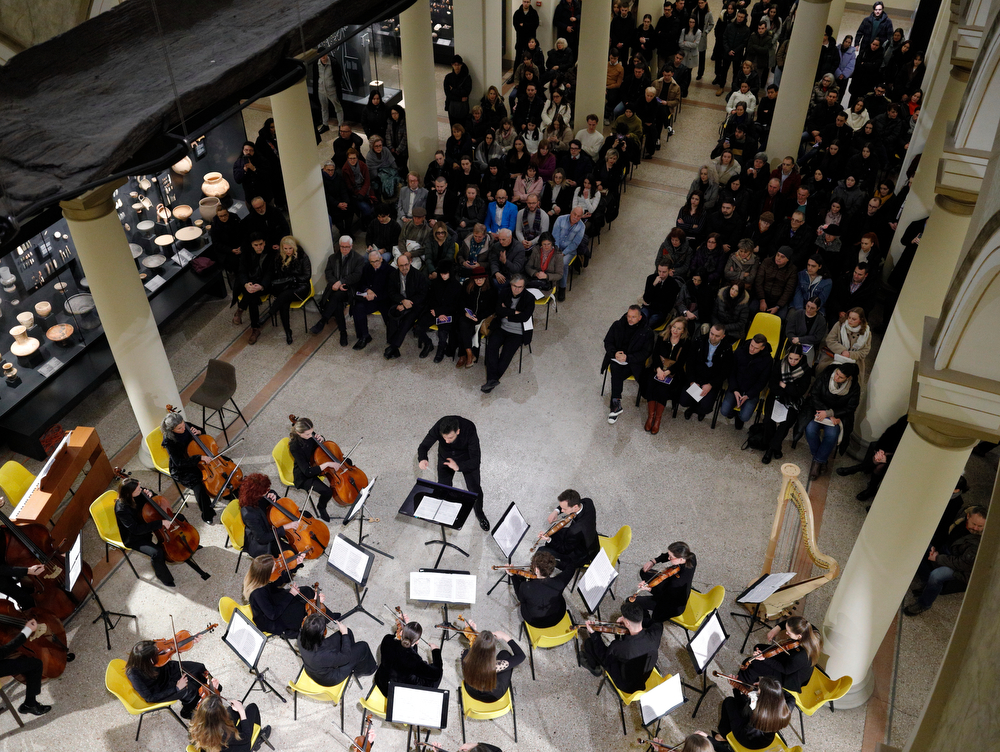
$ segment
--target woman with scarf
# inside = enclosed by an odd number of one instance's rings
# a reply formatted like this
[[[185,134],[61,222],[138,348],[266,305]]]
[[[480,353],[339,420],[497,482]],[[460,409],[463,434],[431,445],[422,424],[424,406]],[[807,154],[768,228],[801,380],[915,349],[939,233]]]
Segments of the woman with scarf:
[[[752,242],[744,243],[742,241],[738,244],[736,252],[731,255],[724,268],[724,280],[729,283],[738,282],[748,290],[753,286],[760,263],[759,259],[753,251]]]
[[[484,173],[488,170],[490,162],[495,159],[502,159],[505,153],[504,149],[496,142],[496,138],[493,132],[488,131],[484,136],[483,139],[476,148],[474,154],[474,159],[477,167]]]
[[[648,414],[644,430],[654,435],[659,432],[662,414],[668,401],[673,401],[675,408],[679,403],[679,398],[686,381],[684,377],[685,366],[690,354],[690,343],[686,316],[678,316],[672,320],[655,341],[650,366],[645,370],[643,392],[647,397]]]
[[[855,363],[859,372],[857,381],[862,392],[866,384],[867,373],[866,360],[871,348],[871,329],[862,308],[857,307],[849,310],[845,321],[835,323],[826,337],[823,353],[817,366],[818,372],[832,363]]]
[[[711,233],[696,250],[692,258],[689,272],[692,276],[696,274],[701,276],[708,289],[718,289],[724,285],[724,279],[725,253],[720,242],[721,236],[717,233]]]
[[[525,273],[528,279],[525,287],[542,290],[546,292],[551,291],[556,283],[563,278],[563,254],[556,248],[554,238],[550,232],[542,232],[539,237],[539,242],[533,247],[525,266]]]
[[[540,197],[544,187],[543,180],[537,174],[537,169],[535,165],[529,162],[525,170],[525,174],[517,178],[514,183],[511,200],[520,208],[524,208],[528,196],[532,194]]]
[[[849,362],[829,365],[820,371],[812,387],[810,397],[799,417],[791,448],[796,448],[799,439],[805,435],[811,451],[812,461],[809,474],[810,480],[814,480],[827,471],[828,461],[838,447],[841,454],[845,452],[853,429],[854,415],[860,403],[861,389],[858,376],[859,372],[857,365]]]
[[[788,340],[794,344],[810,348],[806,354],[806,361],[811,367],[816,361],[816,355],[828,332],[828,326],[824,315],[821,309],[821,301],[817,298],[813,298],[806,301],[803,308],[789,310],[786,320]]]
[[[782,459],[781,446],[790,429],[795,426],[811,381],[812,373],[806,361],[801,344],[790,344],[787,349],[785,357],[775,363],[769,387],[769,392],[764,411],[766,436],[769,444],[761,460],[762,464],[769,464],[772,458]],[[775,403],[780,405],[776,412]],[[781,417],[783,412],[784,417],[779,420],[775,417]]]
[[[407,172],[408,156],[408,146],[405,116],[405,110],[399,104],[392,106],[386,125],[385,138],[385,145],[396,160],[397,168],[401,174]]]

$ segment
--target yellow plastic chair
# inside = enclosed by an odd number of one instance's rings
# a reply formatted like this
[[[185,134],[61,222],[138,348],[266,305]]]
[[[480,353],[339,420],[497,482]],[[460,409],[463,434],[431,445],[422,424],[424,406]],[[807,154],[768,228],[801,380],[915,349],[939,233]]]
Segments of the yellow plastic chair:
[[[239,554],[235,571],[237,574],[244,553],[245,533],[245,526],[242,520],[238,499],[233,499],[227,504],[220,517],[222,524],[227,533],[226,547],[232,546]]]
[[[517,733],[516,710],[513,698],[512,687],[508,689],[504,696],[495,702],[489,703],[480,702],[474,699],[468,694],[463,680],[460,686],[459,699],[463,744],[466,742],[465,717],[475,720],[490,720],[498,718],[508,713],[512,714],[514,733],[514,741],[517,742]]]
[[[271,454],[277,468],[279,479],[281,483],[285,486],[285,495],[289,493],[290,488],[294,486],[294,461],[290,454],[289,445],[290,438],[286,437],[280,440],[274,447]]]
[[[670,621],[684,628],[688,633],[688,637],[690,641],[690,634],[696,631],[708,615],[722,604],[725,596],[725,588],[719,584],[704,594],[696,590],[691,591],[684,611],[680,616],[672,617]]]
[[[335,686],[331,687],[320,685],[311,679],[302,667],[296,679],[288,682],[288,687],[293,691],[293,718],[297,721],[297,699],[299,694],[323,702],[331,702],[335,705],[340,705],[341,731],[344,731],[344,703],[341,702],[347,685],[353,676],[352,674]]]
[[[798,746],[792,748],[788,748],[779,734],[775,734],[774,740],[771,745],[762,750],[758,750],[755,752],[802,752],[802,747]],[[734,752],[754,752],[754,751],[740,745],[731,732],[726,736],[726,740],[732,748]]]
[[[315,301],[315,290],[313,281],[310,279],[310,291],[308,296],[301,301],[294,301],[289,305],[290,310],[302,310],[303,316],[304,328],[308,334],[308,325],[305,307],[310,300]],[[319,306],[318,302],[314,303],[319,311]]]
[[[158,474],[157,478],[158,484],[158,494],[162,489],[162,480],[163,476],[171,478],[174,482],[179,495],[183,495],[183,491],[175,479],[171,476],[169,468],[169,456],[166,448],[162,446],[163,436],[160,428],[158,426],[144,436],[144,442],[149,452],[153,462],[154,468]]]
[[[16,461],[10,460],[0,467],[0,485],[9,501],[12,509],[21,501],[28,489],[37,477]]]
[[[367,696],[363,696],[359,700],[360,705],[367,711],[384,720],[387,714],[387,699],[378,687],[373,683],[372,687]],[[362,733],[364,730],[365,713],[362,713]]]
[[[251,747],[253,747],[261,731],[261,727],[257,724],[254,724],[251,739]],[[203,752],[200,749],[192,744],[188,744],[186,748],[186,752]],[[269,748],[274,749],[273,745],[269,741],[265,740],[264,742]]]
[[[118,494],[114,491],[107,491],[92,503],[90,507],[90,513],[98,532],[106,547],[106,561],[109,561],[109,547],[114,547],[123,553],[127,562],[138,580],[139,576],[131,561],[128,553],[131,549],[123,543],[114,509]]]
[[[603,397],[606,388],[608,376],[610,369],[610,363],[603,371],[601,395]],[[639,407],[641,402],[641,390],[637,388],[635,403],[636,407]],[[629,375],[625,380],[625,382],[636,382],[634,375]]]
[[[830,712],[834,712],[834,701],[844,696],[851,688],[853,681],[851,676],[844,676],[837,680],[832,680],[820,667],[815,667],[809,681],[797,692],[784,690],[795,698],[796,706],[799,710],[800,724],[800,739],[804,745],[804,723],[803,714],[812,717],[825,703],[830,702]]]
[[[557,289],[557,285],[554,285],[548,293],[535,301],[535,306],[545,306],[546,315],[545,324],[545,329],[547,332],[549,321],[550,308],[554,308],[555,312],[558,312],[558,305],[555,297],[555,293]]]
[[[187,726],[172,708],[175,700],[157,703],[148,703],[140,697],[131,684],[126,675],[126,662],[121,659],[114,659],[107,665],[105,680],[106,688],[121,701],[127,712],[132,715],[138,715],[140,719],[135,738],[138,741],[143,719],[146,714],[166,709],[187,731]]]
[[[757,312],[753,319],[746,336],[745,340],[751,339],[758,333],[764,334],[771,346],[772,356],[776,356],[781,350],[781,319],[776,315],[765,312]]]
[[[527,633],[529,644],[529,662],[531,669],[533,682],[536,678],[533,657],[533,649],[548,649],[562,645],[577,637],[578,631],[568,611],[557,625],[547,628],[540,628],[534,627],[522,621],[519,636]],[[575,642],[577,658],[577,663],[579,666],[579,644]]]
[[[601,535],[598,536],[601,549],[604,550],[612,566],[615,567],[619,557],[629,546],[631,542],[632,534],[630,526],[624,524],[613,537],[609,537]],[[578,570],[571,589],[575,589],[578,580],[583,570],[588,569],[589,563]],[[612,597],[615,597],[613,587],[610,590]]]
[[[625,693],[616,686],[610,675],[606,672],[597,693],[599,695],[605,681],[609,683],[615,691],[618,697],[620,704],[620,714],[623,732],[623,735],[627,735],[627,731],[624,714],[624,708],[637,700],[644,694],[655,688],[667,680],[671,678],[671,675],[662,676],[655,667],[648,678],[644,688],[630,693]]]
[[[220,600],[218,605],[220,616],[227,625],[231,621],[233,613],[238,610],[249,620],[256,625],[250,604],[239,604],[233,599],[227,596],[223,596]],[[280,636],[297,657],[298,652],[286,637]],[[268,641],[275,636],[275,633],[268,632],[261,629]]]

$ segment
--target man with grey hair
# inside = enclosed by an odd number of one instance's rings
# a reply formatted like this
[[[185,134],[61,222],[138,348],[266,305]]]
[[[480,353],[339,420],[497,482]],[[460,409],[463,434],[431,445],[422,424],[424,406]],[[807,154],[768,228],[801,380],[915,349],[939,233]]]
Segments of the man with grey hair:
[[[494,284],[498,289],[506,286],[512,275],[523,272],[526,261],[526,255],[522,245],[513,241],[513,235],[509,229],[504,228],[499,231],[497,241],[490,246],[488,260],[489,271],[493,278]]]
[[[577,253],[585,234],[585,224],[582,220],[584,212],[581,207],[574,207],[568,215],[560,216],[553,225],[553,234],[556,246],[563,254],[564,266],[563,276],[557,291],[557,301],[565,301],[565,292],[570,271],[570,264],[573,258]]]
[[[367,319],[368,315],[376,311],[381,314],[383,321],[387,321],[389,304],[388,289],[388,280],[392,269],[378,250],[370,250],[368,254],[368,263],[365,264],[356,288],[351,311],[358,340],[354,346],[353,350],[362,350],[373,340],[369,332]]]
[[[531,294],[526,292],[526,279],[521,273],[516,273],[511,276],[509,285],[500,290],[495,316],[490,329],[486,344],[486,367],[487,381],[481,387],[481,392],[490,393],[498,386],[503,375],[521,346],[531,342],[533,331],[529,322],[533,316],[535,299]]]
[[[516,223],[516,236],[517,240],[523,248],[526,255],[530,255],[532,249],[539,241],[539,237],[549,229],[549,218],[546,212],[541,210],[539,196],[532,192],[526,198],[525,207],[518,212]]]
[[[361,277],[365,263],[362,256],[353,252],[353,239],[348,235],[342,235],[338,242],[338,250],[331,253],[327,261],[325,269],[326,286],[320,303],[321,319],[309,330],[314,334],[320,333],[331,318],[336,321],[340,334],[340,346],[347,346],[348,340],[344,308],[352,304],[353,293]]]

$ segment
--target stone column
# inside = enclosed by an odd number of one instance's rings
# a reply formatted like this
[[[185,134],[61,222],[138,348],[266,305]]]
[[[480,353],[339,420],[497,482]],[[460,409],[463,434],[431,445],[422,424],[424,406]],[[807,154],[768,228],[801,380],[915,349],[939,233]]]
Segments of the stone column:
[[[437,104],[437,87],[435,79],[429,3],[420,1],[412,5],[400,15],[400,36],[401,50],[400,81],[403,93],[403,104],[406,110],[409,166],[421,174],[433,158],[434,152],[438,149]]]
[[[574,110],[575,130],[586,126],[586,116],[591,113],[597,114],[599,121],[603,120],[607,75],[607,58],[610,22],[608,4],[588,0],[585,7],[581,9],[579,51],[577,70],[577,89]]]
[[[325,199],[320,162],[305,78],[304,77],[290,87],[271,96],[271,102],[287,200],[291,230],[311,261],[314,280],[321,280],[327,257],[333,250],[331,225]]]
[[[832,0],[829,6],[829,10],[827,16],[827,23],[832,27],[838,44],[843,41],[845,35],[850,34],[853,39],[857,30],[856,27],[842,27],[843,16],[846,6],[846,0]]]
[[[454,5],[454,18],[456,53],[462,56],[472,75],[473,85],[469,103],[470,108],[478,102],[491,84],[501,90],[502,74],[501,23],[506,20],[501,17],[502,0],[462,0]]]
[[[819,59],[820,50],[829,12],[830,0],[803,0],[799,3],[779,91],[767,150],[772,158],[772,167],[776,166],[786,155],[797,156]]]
[[[121,224],[114,208],[113,191],[124,184],[124,180],[99,187],[71,200],[60,203],[76,248],[121,379],[141,433],[145,435],[157,427],[165,414],[167,403],[180,407],[181,400],[161,338]],[[152,462],[143,441],[140,457],[144,464],[152,468]]]
[[[869,442],[907,411],[913,362],[919,359],[924,317],[939,315],[963,247],[974,205],[939,195],[936,199],[920,243],[895,307],[869,379],[865,417],[857,428],[861,438]],[[968,76],[966,71],[954,67],[941,104],[937,126],[929,135],[917,175],[917,179],[935,181],[937,167],[943,152],[946,124],[955,119]],[[898,232],[902,232],[906,227],[901,223]]]
[[[955,486],[964,469],[976,440],[949,437],[923,426],[911,423],[906,430],[841,576],[823,622],[824,651],[828,658],[825,669],[834,680],[848,674],[854,679],[852,689],[836,706],[847,708],[857,707],[867,701],[874,688],[871,663],[897,611]]]

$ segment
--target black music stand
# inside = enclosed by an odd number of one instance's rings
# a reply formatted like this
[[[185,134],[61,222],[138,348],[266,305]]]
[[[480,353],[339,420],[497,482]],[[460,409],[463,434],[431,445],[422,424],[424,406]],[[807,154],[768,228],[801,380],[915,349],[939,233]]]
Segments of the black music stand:
[[[430,603],[442,603],[444,611],[444,621],[434,626],[441,629],[451,626],[448,608],[449,604],[475,604],[477,579],[467,571],[455,570],[420,569],[417,573],[410,573],[410,600],[422,601]],[[446,642],[456,635],[443,629],[442,643]],[[469,579],[459,580],[448,577],[458,575]]]
[[[384,622],[363,607],[363,600],[368,591],[366,584],[371,568],[374,556],[359,545],[338,534],[331,542],[327,564],[334,570],[348,578],[352,583],[356,598],[356,606],[341,616],[340,621],[357,612],[367,614],[382,626]],[[361,593],[359,587],[364,587],[364,593]]]
[[[237,609],[233,612],[223,640],[247,666],[254,678],[253,682],[242,699],[245,703],[250,694],[259,684],[261,689],[265,694],[269,691],[275,694],[283,703],[287,703],[286,698],[280,693],[264,678],[268,669],[258,670],[257,665],[267,642],[267,638],[259,628],[241,611]]]
[[[707,669],[729,637],[722,622],[717,608],[705,618],[688,643],[687,648],[696,672],[702,677],[702,683],[700,688],[683,682],[683,686],[696,692],[699,696],[691,718],[695,717],[705,697],[712,689],[719,689],[715,683],[707,684]]]
[[[642,694],[639,699],[641,721],[643,727],[651,737],[658,736],[662,717],[670,714],[689,700],[683,693],[684,684],[680,680],[679,675],[674,675],[650,691]],[[648,727],[656,720],[656,729],[651,731]]]
[[[111,651],[110,631],[116,628],[122,618],[131,618],[137,620],[137,616],[132,614],[108,611],[103,604],[90,580],[84,577],[86,583],[92,594],[94,599],[100,610],[100,614],[93,620],[92,624],[103,618],[107,647]],[[77,579],[82,571],[82,563],[81,542],[82,536],[78,536],[77,540],[66,555],[67,576],[65,582],[65,590],[71,593]],[[113,621],[112,617],[116,617]]]
[[[736,597],[735,602],[754,606],[754,610],[750,613],[730,612],[731,616],[748,620],[748,625],[746,634],[740,650],[741,655],[745,650],[750,636],[753,632],[762,627],[767,628],[771,626],[765,618],[760,618],[760,608],[762,603],[795,576],[795,573],[774,573],[763,575]]]
[[[600,604],[619,573],[613,568],[605,551],[601,549],[584,572],[578,583],[577,589],[587,609],[587,614],[597,614],[598,621],[601,619],[600,610]]]
[[[518,510],[515,503],[511,502],[507,509],[496,524],[491,533],[493,539],[507,560],[507,564],[510,565],[514,553],[523,539],[530,527]],[[487,595],[491,594],[495,588],[504,582],[511,582],[509,573],[504,572],[489,590]]]
[[[406,516],[424,520],[441,526],[441,538],[425,542],[425,545],[441,545],[441,550],[434,565],[435,570],[440,563],[446,548],[451,547],[466,557],[470,555],[458,546],[448,541],[446,537],[446,528],[461,530],[472,511],[478,495],[470,491],[438,483],[424,479],[418,479],[397,512]]]
[[[446,729],[450,691],[397,683],[390,680],[386,709],[386,721],[408,725],[407,750],[411,749],[411,739],[414,731],[419,742],[421,729]]]
[[[342,526],[347,526],[351,522],[357,519],[359,523],[358,538],[357,545],[362,548],[372,552],[377,553],[391,559],[396,557],[362,542],[368,535],[363,533],[363,528],[365,520],[364,511],[364,505],[370,495],[377,478],[377,475],[370,480],[368,484],[360,493],[343,518]]]

